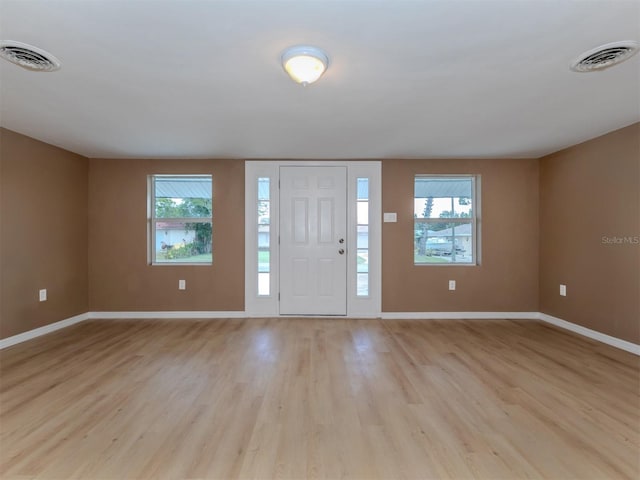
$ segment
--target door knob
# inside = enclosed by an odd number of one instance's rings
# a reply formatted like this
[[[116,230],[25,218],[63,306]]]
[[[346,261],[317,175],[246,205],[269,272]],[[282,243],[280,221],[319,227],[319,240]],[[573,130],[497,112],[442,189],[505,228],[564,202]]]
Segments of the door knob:
[[[344,242],[344,238],[340,238],[339,241],[340,244],[343,244]]]
[[[341,249],[338,250],[338,253],[341,255],[343,255],[345,251],[345,250],[341,248]]]

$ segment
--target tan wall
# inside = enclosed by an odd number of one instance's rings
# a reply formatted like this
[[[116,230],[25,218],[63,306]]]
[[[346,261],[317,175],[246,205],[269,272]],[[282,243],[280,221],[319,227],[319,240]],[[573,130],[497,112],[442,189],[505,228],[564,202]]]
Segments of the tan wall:
[[[385,312],[421,311],[431,312],[444,311],[538,311],[538,160],[533,159],[519,160],[384,160],[382,168],[383,196],[383,212],[398,212],[398,223],[383,223],[382,308]],[[453,174],[481,174],[482,205],[481,262],[480,266],[416,266],[413,262],[413,206],[414,178],[416,174]],[[457,291],[448,291],[448,280],[457,280]]]
[[[640,123],[633,125],[541,159],[540,272],[540,308],[543,312],[606,334],[640,344],[640,234]],[[607,244],[602,238],[629,237],[637,243]],[[559,296],[560,283],[567,285],[567,297]]]
[[[601,237],[640,237],[640,124],[635,125],[538,160],[383,160],[383,212],[398,212],[398,222],[383,224],[383,311],[540,311],[640,344],[640,246],[636,244],[604,245]],[[1,339],[87,311],[203,310],[238,311],[244,310],[244,162],[236,160],[137,160],[88,159],[0,128],[1,285],[0,334]],[[482,261],[480,266],[413,266],[413,178],[418,173],[469,173],[482,175]],[[151,266],[147,264],[147,175],[155,173],[212,173],[214,180],[214,266]],[[37,300],[38,288],[48,288],[49,300],[40,304]],[[560,282],[568,285],[568,297],[557,295]],[[449,293],[447,285],[449,279],[457,279],[457,290]],[[177,290],[178,279],[187,279],[187,291]]]
[[[0,338],[5,338],[77,315],[88,311],[87,263],[87,193],[88,159],[5,129],[0,130]],[[39,303],[38,290],[47,288],[48,300]]]
[[[90,163],[89,186],[89,305],[91,311],[240,311],[244,310],[244,162],[237,160],[166,160],[92,159]],[[147,176],[151,174],[213,174],[213,266],[152,266],[147,263]],[[186,279],[186,291],[178,291],[178,279]]]

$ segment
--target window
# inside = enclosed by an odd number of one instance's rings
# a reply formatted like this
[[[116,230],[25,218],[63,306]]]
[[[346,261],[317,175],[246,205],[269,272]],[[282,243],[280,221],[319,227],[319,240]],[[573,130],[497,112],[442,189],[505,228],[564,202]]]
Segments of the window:
[[[369,296],[369,178],[357,178],[356,220],[357,238],[356,242],[357,250],[357,267],[356,269],[357,280],[356,296]]]
[[[150,255],[152,264],[212,264],[212,175],[154,175],[149,178],[150,204]]]
[[[258,222],[257,227],[257,244],[258,248],[257,252],[258,260],[257,266],[258,292],[258,296],[270,296],[270,276],[271,268],[270,264],[271,226],[271,218],[270,213],[271,209],[270,194],[270,177],[258,177],[257,205],[257,218]]]
[[[476,190],[478,177],[468,175],[436,176],[419,175],[415,177],[414,200],[414,264],[419,265],[448,264],[477,264],[477,207]]]

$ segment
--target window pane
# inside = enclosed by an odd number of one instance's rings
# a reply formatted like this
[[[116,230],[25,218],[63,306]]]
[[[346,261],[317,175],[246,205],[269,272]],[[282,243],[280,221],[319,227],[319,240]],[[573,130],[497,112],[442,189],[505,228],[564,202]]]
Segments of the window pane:
[[[268,249],[270,245],[270,225],[258,225],[258,246],[260,250],[264,248]]]
[[[270,254],[269,250],[258,250],[258,272],[270,272]]]
[[[211,222],[182,222],[174,220],[155,221],[155,242],[156,263],[211,263],[212,259],[211,239],[212,229]]]
[[[206,218],[212,216],[212,182],[211,175],[205,176],[154,176],[155,218]]]
[[[430,197],[428,198],[416,198],[414,202],[414,213],[416,218],[472,218],[472,202],[471,198],[463,197]]]
[[[258,178],[258,200],[270,200],[270,178]]]
[[[472,196],[473,182],[472,178],[448,177],[416,177],[415,184],[414,215],[418,218],[472,218]]]
[[[369,270],[368,254],[368,250],[364,249],[357,249],[357,273],[367,273]]]
[[[442,197],[465,197],[470,198],[472,195],[472,177],[454,177],[424,176],[426,177],[417,176],[415,179],[415,198]]]
[[[366,225],[369,223],[368,220],[368,202],[359,202],[361,201],[357,202],[357,223],[360,225]]]
[[[270,273],[258,273],[258,296],[268,296],[270,293]]]
[[[367,178],[358,178],[357,181],[357,200],[368,200],[369,198],[368,191],[369,183],[369,179]]]
[[[367,249],[369,245],[369,226],[357,226],[357,249]]]
[[[459,223],[427,222],[415,222],[415,264],[439,263],[473,263],[473,230],[471,221]]]
[[[357,273],[357,296],[369,296],[369,277],[368,273]]]
[[[270,224],[270,201],[258,201],[258,224]]]

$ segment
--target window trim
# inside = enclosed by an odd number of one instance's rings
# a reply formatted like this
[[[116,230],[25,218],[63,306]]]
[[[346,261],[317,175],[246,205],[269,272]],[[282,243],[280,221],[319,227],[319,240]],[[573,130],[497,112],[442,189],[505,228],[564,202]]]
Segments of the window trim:
[[[200,174],[149,174],[147,180],[148,187],[147,204],[147,237],[149,240],[147,246],[147,251],[148,255],[147,262],[149,266],[200,266],[209,267],[213,265],[213,176],[210,172]],[[156,246],[157,234],[155,224],[157,220],[163,220],[157,218],[155,210],[156,199],[155,178],[202,178],[207,177],[211,182],[211,198],[212,202],[211,215],[207,217],[170,217],[168,220],[187,223],[197,223],[193,220],[202,220],[202,223],[210,222],[212,228],[211,249],[212,261],[204,262],[156,262]]]
[[[473,215],[469,218],[446,218],[446,223],[456,223],[463,224],[468,223],[471,219],[472,245],[472,258],[470,262],[416,263],[414,254],[413,265],[417,267],[475,267],[481,265],[481,190],[481,175],[477,174],[415,174],[413,184],[413,192],[414,205],[417,197],[415,195],[415,183],[418,178],[466,178],[471,179],[471,184],[472,190],[471,194],[472,208]],[[415,207],[414,207],[412,232],[415,232],[415,227],[416,223],[443,223],[441,218],[435,218],[433,217],[426,219],[415,218]],[[413,243],[415,247],[415,240]]]

